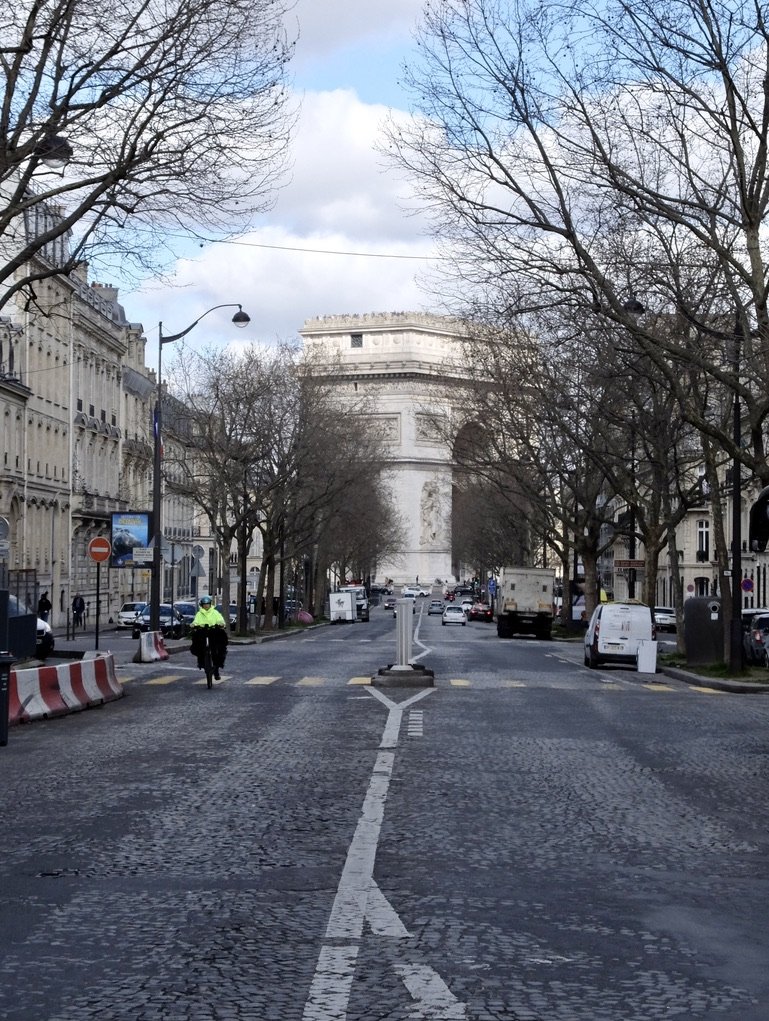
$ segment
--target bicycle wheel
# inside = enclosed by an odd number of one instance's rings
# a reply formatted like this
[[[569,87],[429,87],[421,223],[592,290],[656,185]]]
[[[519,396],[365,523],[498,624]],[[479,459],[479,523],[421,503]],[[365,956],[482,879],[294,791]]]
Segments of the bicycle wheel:
[[[207,644],[204,659],[204,666],[208,689],[212,688],[213,675],[214,671],[210,647]]]

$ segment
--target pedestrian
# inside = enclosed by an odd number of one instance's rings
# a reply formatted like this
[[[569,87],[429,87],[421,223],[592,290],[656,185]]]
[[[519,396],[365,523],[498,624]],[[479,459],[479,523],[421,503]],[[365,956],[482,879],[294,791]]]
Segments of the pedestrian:
[[[52,604],[48,596],[47,590],[42,593],[38,602],[37,614],[40,619],[47,622],[49,618],[49,614],[52,608]]]
[[[84,620],[85,602],[82,596],[78,592],[73,599],[72,604],[74,627],[84,626]]]

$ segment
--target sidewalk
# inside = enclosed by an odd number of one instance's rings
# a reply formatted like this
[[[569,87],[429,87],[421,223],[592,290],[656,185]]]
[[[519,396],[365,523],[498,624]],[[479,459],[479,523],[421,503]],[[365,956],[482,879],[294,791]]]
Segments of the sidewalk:
[[[80,630],[68,639],[65,631],[62,635],[55,634],[55,651],[49,659],[53,661],[59,659],[81,659],[86,652],[91,653],[95,650],[96,632],[91,629]],[[110,652],[114,654],[117,663],[132,663],[138,647],[138,640],[130,638],[130,633],[126,630],[118,630],[113,626],[99,632],[99,652]],[[324,621],[298,628],[278,629],[248,636],[230,635],[230,646],[259,645],[269,641],[286,639],[324,626],[328,623]],[[180,639],[166,639],[164,643],[169,656],[190,651],[190,637]],[[35,659],[29,663],[41,663]],[[115,641],[117,635],[119,640]]]

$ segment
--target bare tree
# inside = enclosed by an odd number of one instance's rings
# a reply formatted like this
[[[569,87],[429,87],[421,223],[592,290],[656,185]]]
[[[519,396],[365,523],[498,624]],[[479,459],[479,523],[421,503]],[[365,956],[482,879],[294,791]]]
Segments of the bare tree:
[[[257,530],[262,538],[262,557],[257,602],[265,601],[265,629],[273,627],[273,592],[285,593],[285,578],[306,557],[312,566],[322,561],[324,572],[333,558],[376,558],[391,540],[392,520],[383,510],[378,488],[384,465],[379,442],[355,408],[342,408],[333,399],[329,385],[306,370],[294,346],[285,344],[270,350],[251,345],[241,352],[224,351],[202,354],[180,349],[172,372],[178,404],[173,433],[178,443],[187,443],[187,454],[174,469],[183,490],[206,515],[223,563],[228,563],[233,543],[237,543],[239,564],[244,565]],[[322,581],[311,602],[322,607],[324,594]],[[230,581],[228,572],[223,573],[224,602],[229,599]],[[244,623],[244,594],[241,590],[240,613]]]
[[[244,231],[270,200],[284,160],[290,118],[284,81],[291,48],[283,33],[284,0],[172,0],[159,7],[145,0],[127,0],[106,10],[93,0],[14,0],[0,12],[0,69],[4,86],[0,122],[0,309],[20,290],[33,302],[35,280],[57,273],[68,273],[78,262],[105,254],[120,261],[122,272],[156,270],[170,260],[173,233],[203,238]]]
[[[769,88],[766,66],[769,29],[763,8],[750,0],[730,0],[717,4],[695,0],[613,0],[596,6],[573,0],[543,4],[505,0],[450,0],[428,7],[420,46],[421,64],[408,75],[421,114],[407,130],[393,124],[390,139],[395,159],[413,174],[463,285],[452,280],[444,290],[472,297],[472,313],[485,309],[489,317],[522,317],[533,335],[545,335],[567,314],[621,325],[665,376],[689,422],[769,484],[764,427],[769,401],[763,381],[769,373],[769,315],[767,311]],[[702,408],[687,401],[687,365],[709,376],[714,387],[738,396],[751,442],[745,446]],[[678,330],[657,330],[661,318],[680,322]],[[468,315],[467,301],[457,311]]]

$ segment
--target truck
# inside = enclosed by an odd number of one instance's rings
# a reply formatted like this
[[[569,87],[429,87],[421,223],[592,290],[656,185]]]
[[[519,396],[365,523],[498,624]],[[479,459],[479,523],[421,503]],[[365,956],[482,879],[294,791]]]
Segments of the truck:
[[[551,639],[554,609],[555,570],[547,568],[530,568],[514,566],[502,568],[497,585],[497,633],[499,638],[510,638],[517,634],[532,634],[541,639]]]
[[[332,623],[339,622],[354,622],[357,617],[356,613],[355,596],[354,592],[344,591],[341,591],[330,594],[329,601],[330,619]]]
[[[344,585],[339,587],[339,592],[344,592],[353,593],[355,599],[356,615],[356,619],[361,621],[368,622],[370,618],[370,612],[369,601],[365,586],[359,585]]]

